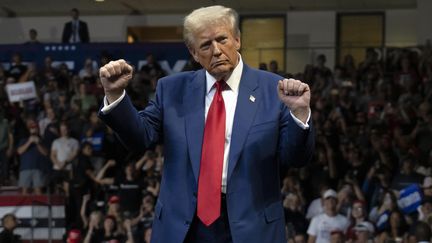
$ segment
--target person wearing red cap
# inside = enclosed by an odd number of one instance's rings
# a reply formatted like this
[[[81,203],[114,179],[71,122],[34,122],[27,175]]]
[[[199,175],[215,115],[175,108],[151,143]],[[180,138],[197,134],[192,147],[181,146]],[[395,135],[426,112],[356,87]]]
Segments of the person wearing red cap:
[[[108,202],[108,206],[107,215],[114,218],[115,219],[117,224],[121,224],[123,218],[122,216],[122,212],[120,208],[120,197],[116,195],[113,195],[109,198]]]
[[[71,229],[73,230],[70,230],[68,234],[67,243],[80,243],[83,241],[81,241],[82,239],[80,230],[76,229]]]
[[[109,198],[109,203],[112,204],[119,203],[120,199],[118,196],[114,195]]]
[[[20,157],[19,181],[18,185],[22,188],[22,194],[24,195],[28,194],[28,189],[33,188],[35,194],[42,194],[42,188],[46,182],[46,176],[44,172],[44,165],[48,159],[47,157],[48,153],[47,149],[42,142],[42,140],[39,135],[39,129],[37,123],[33,120],[27,120],[27,127],[29,131],[29,136],[25,138],[20,141],[18,146],[17,151]]]
[[[135,163],[134,161],[130,161],[126,164],[122,170],[122,173],[115,177],[105,177],[105,174],[108,169],[113,167],[117,164],[115,160],[108,160],[108,161],[97,174],[97,177],[100,182],[105,185],[115,185],[119,186],[118,195],[116,199],[121,210],[124,215],[135,215],[139,213],[141,198],[142,200],[142,193],[144,186],[143,182],[138,178],[139,172],[136,168],[143,167],[138,165],[144,163],[149,158],[147,152],[140,160]],[[146,190],[149,191],[149,185]]]

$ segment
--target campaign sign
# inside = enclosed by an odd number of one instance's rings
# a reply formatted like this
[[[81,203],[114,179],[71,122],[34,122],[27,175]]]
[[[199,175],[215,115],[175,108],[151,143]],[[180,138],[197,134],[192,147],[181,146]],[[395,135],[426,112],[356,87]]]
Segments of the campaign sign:
[[[422,196],[421,189],[417,184],[413,184],[403,189],[399,192],[398,206],[404,213],[408,214],[416,211],[418,206],[420,206],[422,201]]]
[[[29,81],[29,82],[20,83],[8,84],[6,85],[6,89],[9,101],[10,102],[18,102],[24,100],[36,98],[37,96],[34,82],[33,81]]]

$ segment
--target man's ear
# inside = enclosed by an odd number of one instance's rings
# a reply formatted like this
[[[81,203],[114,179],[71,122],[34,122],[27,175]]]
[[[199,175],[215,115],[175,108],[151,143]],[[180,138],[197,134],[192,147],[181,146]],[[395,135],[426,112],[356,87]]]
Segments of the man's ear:
[[[241,40],[240,35],[236,37],[235,38],[235,46],[237,51],[240,51],[241,45]]]

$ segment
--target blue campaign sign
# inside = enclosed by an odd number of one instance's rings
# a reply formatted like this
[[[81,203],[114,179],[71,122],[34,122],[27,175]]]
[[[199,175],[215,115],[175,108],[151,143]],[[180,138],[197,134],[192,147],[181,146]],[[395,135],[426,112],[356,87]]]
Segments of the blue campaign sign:
[[[147,54],[153,54],[168,74],[180,71],[189,58],[189,53],[187,48],[183,42],[176,42],[174,43],[135,43],[131,44],[125,43],[100,43],[78,44],[59,44],[61,43],[5,45],[0,45],[0,61],[7,70],[9,64],[12,56],[15,52],[21,54],[23,63],[35,63],[38,67],[42,67],[45,57],[49,56],[57,63],[65,62],[72,71],[77,72],[83,67],[85,59],[90,58],[98,63],[102,56],[108,56],[113,60],[123,58],[138,69],[145,63]]]
[[[403,189],[399,192],[398,206],[404,213],[408,214],[416,211],[418,206],[420,206],[422,201],[422,196],[421,189],[417,184],[413,184]]]

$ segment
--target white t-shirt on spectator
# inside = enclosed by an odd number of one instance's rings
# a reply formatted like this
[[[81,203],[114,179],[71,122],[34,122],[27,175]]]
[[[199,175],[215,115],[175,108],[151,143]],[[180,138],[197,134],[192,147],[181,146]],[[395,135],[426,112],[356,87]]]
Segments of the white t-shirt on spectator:
[[[67,159],[72,155],[78,151],[79,147],[79,143],[76,139],[72,138],[61,137],[54,140],[51,149],[56,151],[56,155],[57,159],[60,163],[63,166],[66,162]],[[66,171],[71,169],[71,165],[70,164],[65,167]],[[60,168],[56,165],[52,166],[55,170],[59,170]]]
[[[345,232],[349,226],[349,220],[344,216],[339,214],[333,217],[331,217],[324,213],[313,217],[311,222],[307,231],[308,234],[316,237],[316,243],[326,243],[330,242],[331,232],[336,231],[340,231]]]
[[[310,220],[311,219],[316,216],[324,212],[323,211],[323,210],[321,198],[315,198],[310,204],[307,210],[306,217],[306,218]]]

